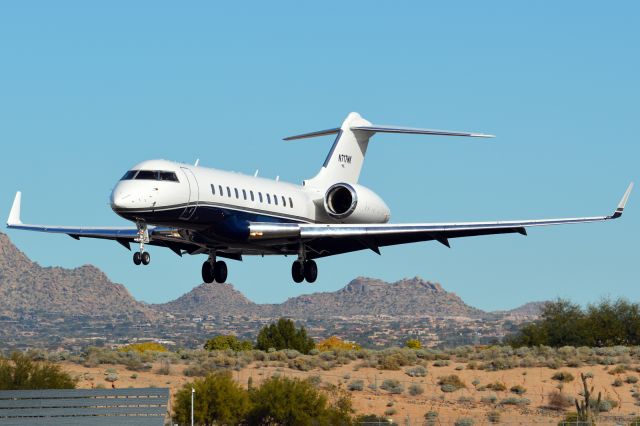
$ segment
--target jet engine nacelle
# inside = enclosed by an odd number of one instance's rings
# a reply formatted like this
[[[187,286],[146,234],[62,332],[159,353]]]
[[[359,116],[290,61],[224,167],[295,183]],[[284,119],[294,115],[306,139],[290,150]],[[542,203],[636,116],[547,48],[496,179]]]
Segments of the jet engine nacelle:
[[[390,215],[390,210],[381,198],[372,191],[365,187],[357,184],[337,183],[328,188],[324,197],[324,207],[327,214],[332,218],[342,223],[385,223],[389,221]]]

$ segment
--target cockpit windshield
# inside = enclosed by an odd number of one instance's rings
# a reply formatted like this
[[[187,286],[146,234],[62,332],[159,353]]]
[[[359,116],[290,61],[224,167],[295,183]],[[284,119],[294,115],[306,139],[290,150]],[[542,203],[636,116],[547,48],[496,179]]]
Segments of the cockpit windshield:
[[[147,180],[166,181],[179,182],[179,181],[175,172],[168,171],[148,170],[129,170],[120,180]]]

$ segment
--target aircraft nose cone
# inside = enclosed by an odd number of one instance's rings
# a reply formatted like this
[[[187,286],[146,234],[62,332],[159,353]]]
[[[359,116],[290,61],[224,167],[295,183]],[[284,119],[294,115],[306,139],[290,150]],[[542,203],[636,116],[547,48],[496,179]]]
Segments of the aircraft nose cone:
[[[127,192],[115,188],[111,195],[111,203],[112,209],[119,209],[127,207],[127,204],[131,204],[130,198],[131,194]]]

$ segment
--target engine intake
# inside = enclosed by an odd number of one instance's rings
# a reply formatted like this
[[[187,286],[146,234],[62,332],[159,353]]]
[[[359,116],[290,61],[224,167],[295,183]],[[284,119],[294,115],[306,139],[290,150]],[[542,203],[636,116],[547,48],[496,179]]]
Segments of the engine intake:
[[[356,191],[351,185],[344,183],[339,183],[331,186],[327,191],[324,200],[325,209],[330,216],[336,219],[343,219],[351,215],[356,210],[358,199]]]

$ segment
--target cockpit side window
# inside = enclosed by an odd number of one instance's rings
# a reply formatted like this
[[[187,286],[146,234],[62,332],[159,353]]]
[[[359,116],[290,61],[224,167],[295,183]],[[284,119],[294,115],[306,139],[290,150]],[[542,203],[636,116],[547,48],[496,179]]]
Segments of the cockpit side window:
[[[121,179],[122,180],[132,180],[138,172],[138,170],[130,170],[125,173]]]

